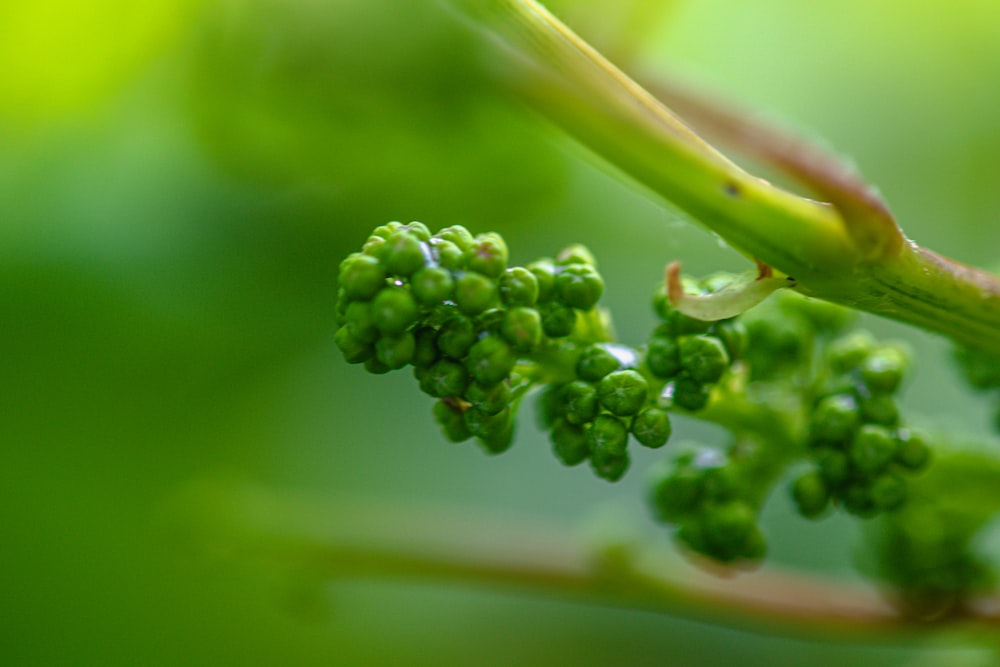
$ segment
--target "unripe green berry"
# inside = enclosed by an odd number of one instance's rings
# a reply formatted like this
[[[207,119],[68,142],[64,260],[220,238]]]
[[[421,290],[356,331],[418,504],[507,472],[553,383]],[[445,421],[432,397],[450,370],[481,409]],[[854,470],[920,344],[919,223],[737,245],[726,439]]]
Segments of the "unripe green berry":
[[[598,477],[610,482],[616,482],[622,478],[630,465],[630,460],[627,452],[619,455],[612,454],[602,451],[591,453],[590,460],[591,468]]]
[[[536,279],[538,287],[538,293],[537,302],[542,303],[550,301],[555,295],[555,280],[557,271],[553,263],[548,260],[539,260],[530,264],[526,267],[533,275]]]
[[[346,362],[352,364],[363,363],[373,356],[374,352],[374,348],[371,344],[358,340],[352,336],[346,327],[341,327],[334,336],[334,342],[341,351]]]
[[[567,306],[581,310],[589,310],[595,306],[603,293],[604,285],[603,280],[593,267],[583,264],[573,264],[564,267],[557,275],[555,281],[555,288],[558,299]]]
[[[583,350],[576,364],[576,374],[580,379],[591,382],[597,382],[613,371],[619,370],[622,364],[616,355],[605,346],[601,344],[593,344]]]
[[[881,474],[872,481],[869,491],[869,496],[873,504],[881,511],[890,511],[898,508],[904,503],[908,495],[908,486],[903,478],[893,473]]]
[[[507,267],[508,255],[507,247],[502,237],[495,233],[487,233],[477,236],[471,246],[465,250],[466,268],[470,271],[476,272],[493,279],[499,278]]]
[[[523,267],[513,267],[507,269],[500,278],[499,285],[499,291],[501,299],[507,307],[526,306],[533,306],[538,301],[539,289],[538,280],[532,272]]]
[[[373,343],[379,336],[379,331],[375,324],[371,303],[363,301],[353,301],[347,307],[344,316],[344,323],[353,338],[364,343]]]
[[[700,472],[689,467],[683,466],[678,466],[655,481],[653,486],[652,501],[655,512],[660,520],[673,523],[677,523],[690,516],[700,508],[702,497],[702,476]]]
[[[473,382],[468,385],[464,394],[465,399],[484,413],[490,415],[499,413],[510,404],[510,390],[507,382],[499,382],[493,385],[483,385],[477,382]]]
[[[416,347],[414,335],[410,332],[404,332],[393,336],[384,336],[378,339],[375,344],[376,354],[378,360],[393,370],[401,368],[410,362],[413,358]]]
[[[824,398],[818,403],[811,416],[810,429],[811,436],[814,442],[837,443],[845,443],[851,439],[860,422],[860,414],[854,397],[847,394],[836,394]]]
[[[467,358],[467,366],[473,378],[484,385],[491,385],[506,379],[510,374],[516,364],[517,358],[514,352],[506,342],[497,336],[487,336],[477,341],[470,349]]]
[[[551,338],[560,338],[568,336],[573,332],[577,318],[576,310],[557,302],[544,304],[539,310],[542,320],[543,331],[545,335]]]
[[[674,380],[672,396],[674,404],[679,407],[693,412],[703,409],[709,402],[711,392],[711,388],[698,382],[689,376],[685,375],[681,375]]]
[[[898,443],[891,433],[885,427],[874,425],[865,425],[860,428],[851,444],[849,452],[850,460],[862,474],[870,477],[875,475],[885,468],[895,457],[898,449]]]
[[[732,501],[723,504],[713,505],[706,510],[703,520],[704,539],[711,548],[709,554],[721,560],[726,561],[742,557],[747,540],[756,526],[756,520],[753,510],[743,501]]]
[[[925,440],[920,434],[910,431],[905,431],[900,434],[899,445],[895,459],[900,465],[909,470],[918,471],[926,467],[931,457],[931,452]]]
[[[382,255],[385,266],[389,273],[400,276],[408,277],[425,265],[425,258],[423,246],[420,240],[407,230],[400,229],[387,239],[387,246]]]
[[[430,232],[425,224],[419,221],[412,221],[404,226],[400,229],[404,229],[420,241],[423,242],[427,242],[430,238]]]
[[[874,340],[869,332],[863,330],[854,332],[832,342],[827,349],[827,360],[832,370],[836,373],[846,373],[860,366],[874,348]]]
[[[455,301],[461,311],[467,315],[478,315],[493,305],[497,298],[497,287],[495,282],[483,274],[474,272],[468,272],[461,275],[456,282],[455,293]]]
[[[459,248],[463,253],[473,244],[474,238],[467,228],[461,225],[455,225],[439,230],[434,236],[435,239],[439,239],[450,242]]]
[[[646,365],[650,372],[655,376],[662,379],[669,379],[677,375],[681,370],[681,365],[677,338],[658,335],[649,340],[646,353]]]
[[[812,471],[803,474],[796,479],[791,487],[791,496],[800,514],[809,519],[817,518],[825,512],[829,504],[830,498],[830,493],[822,475],[819,471]]]
[[[463,270],[465,266],[465,259],[464,252],[455,244],[449,241],[440,239],[432,238],[430,242],[431,251],[440,267],[449,271],[455,272]]]
[[[671,422],[667,411],[657,407],[650,407],[640,412],[633,420],[630,431],[639,443],[650,448],[659,448],[666,444],[672,432]]]
[[[428,327],[422,327],[416,331],[414,335],[415,341],[415,349],[411,363],[416,367],[426,368],[431,366],[440,356],[436,341],[437,334],[434,330]]]
[[[717,383],[729,366],[729,356],[722,342],[716,337],[705,335],[698,336],[683,336],[678,339],[679,356],[681,365],[695,381],[705,384]]]
[[[375,258],[368,255],[357,254],[347,258],[340,266],[340,286],[344,291],[345,296],[351,300],[371,300],[385,285],[386,273],[381,263]]]
[[[860,404],[861,416],[865,422],[893,427],[897,425],[899,421],[899,411],[895,401],[890,394],[873,394],[875,395],[866,396],[861,399]]]
[[[437,333],[437,347],[446,355],[455,359],[460,359],[464,358],[475,341],[477,336],[474,324],[471,319],[463,315],[456,315],[446,320]]]
[[[518,351],[527,352],[537,347],[541,341],[543,332],[541,317],[537,310],[527,307],[516,307],[508,309],[504,314],[500,330],[504,338]]]
[[[401,287],[393,287],[384,289],[378,293],[372,302],[372,320],[381,333],[388,335],[401,333],[413,324],[419,316],[419,311],[415,300],[409,291]]]
[[[588,442],[591,452],[595,454],[599,452],[616,456],[622,455],[626,452],[628,435],[628,431],[625,425],[620,419],[608,414],[600,414],[594,421],[588,431]]]
[[[608,374],[598,383],[598,394],[601,404],[613,414],[621,416],[629,416],[638,413],[645,403],[648,390],[648,384],[644,377],[633,370],[623,370]]]
[[[362,253],[365,255],[377,260],[381,263],[383,257],[385,252],[388,248],[386,237],[371,235],[362,246]]]
[[[861,367],[861,377],[867,388],[874,394],[892,394],[898,389],[902,381],[908,362],[907,356],[903,350],[897,347],[886,346],[877,349],[865,359]]]
[[[590,250],[581,244],[573,244],[560,251],[556,258],[556,263],[560,265],[583,264],[596,267],[596,260]]]
[[[378,227],[372,232],[372,236],[379,237],[387,240],[394,233],[404,226],[402,223],[397,221],[392,221]]]
[[[452,442],[462,442],[472,437],[472,434],[466,425],[464,415],[462,411],[449,402],[438,400],[434,405],[432,410],[435,421],[439,424],[446,439]]]
[[[433,397],[439,398],[461,396],[465,390],[469,380],[467,371],[460,363],[446,359],[441,359],[428,368],[420,383],[421,390]]]
[[[593,421],[598,415],[600,408],[597,391],[595,387],[589,383],[577,380],[566,384],[562,390],[562,403],[565,409],[566,420],[572,424],[582,424]]]
[[[491,308],[475,317],[474,322],[476,329],[480,335],[487,333],[501,335],[501,332],[505,316],[507,311],[501,308]]]
[[[590,457],[590,449],[585,428],[565,421],[559,421],[551,428],[550,437],[556,457],[566,466],[575,466]]]
[[[829,487],[839,487],[848,481],[851,475],[851,471],[850,462],[846,453],[840,450],[824,448],[819,451],[816,458],[819,471],[823,479]]]
[[[416,271],[411,280],[411,288],[414,296],[423,304],[427,306],[432,306],[450,299],[454,289],[455,282],[449,270],[437,266],[428,266]]]
[[[376,356],[372,356],[365,360],[364,364],[365,370],[372,374],[379,375],[387,373],[392,369],[379,360]]]

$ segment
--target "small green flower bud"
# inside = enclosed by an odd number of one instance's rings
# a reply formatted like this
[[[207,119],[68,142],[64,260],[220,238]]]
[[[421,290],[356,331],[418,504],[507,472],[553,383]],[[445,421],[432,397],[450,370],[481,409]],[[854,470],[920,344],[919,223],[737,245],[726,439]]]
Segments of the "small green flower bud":
[[[613,414],[621,416],[629,416],[638,413],[645,403],[648,390],[648,384],[644,377],[633,370],[624,370],[611,373],[601,379],[598,385],[598,394],[601,404]]]
[[[673,403],[680,408],[694,412],[702,409],[708,404],[711,392],[711,388],[698,382],[689,376],[685,375],[681,375],[673,381],[673,389],[672,393]]]
[[[437,335],[437,347],[446,355],[454,359],[460,359],[464,358],[475,341],[477,336],[474,324],[471,319],[462,315],[455,315],[447,320],[441,327]]]
[[[469,371],[475,380],[485,385],[492,385],[508,378],[516,363],[517,358],[514,352],[506,342],[497,336],[487,336],[477,341],[470,349],[467,358],[467,364]]]
[[[510,405],[510,391],[508,383],[503,381],[489,386],[474,382],[469,384],[464,395],[465,399],[486,415],[495,415]]]
[[[388,366],[383,363],[375,356],[372,356],[364,361],[364,368],[370,373],[375,375],[379,375],[387,373],[391,370]]]
[[[450,402],[439,400],[434,405],[432,410],[435,421],[439,424],[446,439],[456,443],[465,441],[472,437],[472,434],[467,427],[462,410],[456,407]]]
[[[478,436],[478,442],[487,454],[497,455],[509,450],[513,443],[514,431],[514,423],[512,418],[508,418],[500,425],[501,427],[491,431],[488,435]]]
[[[474,240],[473,236],[468,229],[461,225],[455,225],[441,229],[435,234],[433,238],[449,242],[455,245],[463,252],[473,245]]]
[[[993,351],[963,346],[956,346],[954,352],[954,359],[966,381],[973,389],[984,390],[1000,387],[1000,355]]]
[[[900,432],[899,445],[895,459],[900,465],[909,470],[918,471],[926,467],[930,460],[931,451],[924,437],[917,432],[909,431]]]
[[[557,271],[553,263],[548,260],[539,260],[530,264],[526,267],[534,276],[538,285],[538,292],[537,303],[545,303],[552,299],[555,295],[555,280]]]
[[[829,504],[830,493],[822,475],[819,471],[812,471],[803,474],[796,479],[791,487],[791,496],[799,512],[803,517],[811,519],[817,518],[825,512]]]
[[[819,471],[823,479],[829,487],[838,487],[847,482],[851,475],[851,471],[850,462],[846,453],[839,450],[827,448],[823,448],[817,454],[816,458]]]
[[[652,501],[655,512],[659,519],[665,522],[678,523],[696,512],[701,507],[702,493],[702,476],[700,472],[685,466],[678,466],[655,481],[653,486]]]
[[[573,264],[564,267],[557,275],[555,281],[556,294],[560,301],[566,305],[581,310],[589,310],[595,306],[603,293],[604,285],[603,280],[593,267],[583,264]]]
[[[588,431],[588,442],[591,452],[595,454],[599,452],[616,456],[622,455],[626,452],[628,436],[628,431],[625,425],[620,419],[608,414],[600,414],[594,421]]]
[[[900,387],[908,362],[906,353],[898,347],[892,346],[879,347],[863,361],[861,368],[861,377],[868,389],[874,394],[892,394]]]
[[[732,501],[725,503],[711,506],[706,510],[702,521],[705,541],[711,548],[709,554],[723,561],[727,561],[742,557],[747,540],[756,526],[756,520],[753,510],[743,501]]]
[[[630,465],[630,460],[627,452],[619,455],[612,454],[601,451],[591,453],[590,460],[591,466],[596,476],[610,482],[616,482],[622,478]]]
[[[401,368],[410,362],[413,358],[416,347],[414,335],[410,332],[404,332],[393,336],[384,336],[378,339],[375,344],[376,354],[378,360],[393,370]]]
[[[899,421],[899,411],[895,401],[890,394],[875,394],[869,396],[863,397],[860,402],[861,416],[865,422],[887,426],[896,426]]]
[[[605,346],[600,344],[593,344],[583,350],[576,365],[576,373],[578,377],[586,381],[593,382],[599,381],[610,373],[620,369],[622,365],[618,357]]]
[[[563,249],[556,257],[556,264],[561,265],[583,264],[596,268],[597,265],[596,260],[590,250],[581,244],[573,244]]]
[[[577,317],[576,311],[569,307],[557,302],[544,304],[539,310],[542,320],[543,331],[546,336],[553,338],[560,338],[568,336],[573,332],[576,323]]]
[[[365,301],[373,298],[386,285],[386,273],[381,263],[374,257],[367,255],[356,254],[347,258],[340,266],[340,286],[348,299]]]
[[[457,281],[455,291],[455,301],[461,311],[467,315],[478,315],[493,305],[497,298],[497,287],[495,282],[481,273],[468,272],[461,275]]]
[[[639,443],[650,448],[659,448],[666,444],[672,432],[671,422],[667,411],[657,407],[650,407],[640,412],[633,420],[631,427],[631,432]]]
[[[372,232],[372,236],[378,237],[387,240],[398,230],[403,227],[403,224],[397,221],[393,221],[379,226]]]
[[[698,336],[683,336],[678,339],[679,356],[681,365],[695,381],[705,384],[717,383],[729,366],[729,356],[722,342],[716,337],[705,335]]]
[[[475,326],[480,335],[485,333],[494,334],[501,334],[504,319],[507,311],[501,308],[491,308],[478,315],[474,320]]]
[[[414,296],[423,304],[427,306],[433,306],[451,298],[455,282],[450,272],[438,266],[428,266],[416,271],[411,280],[411,288]]]
[[[401,333],[413,324],[419,316],[418,306],[410,292],[403,287],[392,287],[384,289],[378,293],[372,302],[372,318],[376,327],[385,335],[391,335]]]
[[[466,265],[467,269],[495,279],[502,275],[507,266],[508,256],[508,249],[502,237],[495,233],[485,233],[477,236],[472,244],[465,252]]]
[[[533,308],[525,307],[514,307],[505,312],[501,325],[501,332],[504,338],[518,351],[527,352],[537,347],[541,341],[543,332],[541,317],[538,311]]]
[[[532,272],[523,267],[513,267],[507,269],[501,277],[499,283],[499,292],[502,300],[507,307],[526,306],[533,306],[538,301],[539,287],[537,278]]]
[[[363,363],[373,356],[374,352],[374,348],[371,344],[358,340],[352,336],[346,327],[341,327],[334,336],[334,342],[341,351],[346,362],[352,364]]]
[[[872,498],[870,494],[870,488],[863,483],[856,483],[844,490],[840,501],[845,510],[854,515],[863,518],[870,518],[877,515],[879,510]]]
[[[715,335],[720,339],[726,350],[730,360],[736,360],[742,358],[747,346],[748,333],[745,326],[739,320],[731,320],[716,324],[714,328]]]
[[[836,373],[846,373],[860,366],[874,348],[874,340],[870,333],[862,330],[854,332],[832,342],[827,349],[827,360],[832,370]]]
[[[421,242],[427,242],[430,238],[430,231],[424,223],[417,221],[412,221],[401,228],[407,231]]]
[[[464,252],[456,245],[450,241],[432,238],[430,242],[431,251],[440,267],[449,271],[455,272],[463,270],[465,266],[465,261]]]
[[[575,466],[590,457],[590,450],[585,429],[580,426],[564,421],[557,421],[550,432],[550,437],[556,457],[566,466]]]
[[[811,414],[810,430],[813,442],[836,443],[845,443],[851,439],[860,422],[860,415],[857,404],[853,396],[846,394],[837,394],[823,398],[817,405]]]
[[[418,238],[406,230],[400,229],[387,239],[387,247],[382,256],[388,272],[395,275],[408,277],[425,265],[425,258],[423,246]]]
[[[681,371],[681,364],[677,339],[671,337],[656,335],[649,340],[646,353],[646,365],[650,372],[655,376],[662,379],[671,379]]]
[[[895,457],[898,449],[898,443],[890,431],[881,426],[867,424],[861,427],[850,446],[849,455],[851,461],[862,474],[870,477],[875,475],[885,468]]]
[[[908,495],[908,486],[903,478],[893,473],[881,474],[872,481],[868,494],[875,507],[882,511],[890,511],[898,508],[904,503]]]
[[[578,380],[566,384],[562,390],[562,403],[565,407],[566,420],[572,424],[582,424],[593,421],[597,417],[600,407],[596,388],[591,384]]]
[[[465,390],[468,383],[468,375],[466,370],[460,363],[446,359],[441,359],[428,368],[420,383],[421,390],[433,397],[439,398],[461,396]]]
[[[411,362],[415,367],[426,368],[430,367],[439,357],[439,351],[436,342],[436,332],[432,329],[428,327],[422,327],[416,331],[414,335],[415,341],[415,347],[413,357]]]
[[[344,316],[344,323],[353,338],[364,343],[373,343],[379,336],[379,331],[374,322],[371,302],[353,301],[347,307]]]
[[[479,438],[490,439],[506,432],[512,419],[511,411],[506,407],[500,411],[489,415],[477,406],[471,406],[465,410],[465,421],[471,433]]]
[[[562,397],[562,390],[564,385],[556,383],[552,383],[545,386],[545,388],[539,393],[537,401],[537,410],[538,424],[540,429],[545,430],[552,428],[565,418],[565,407]]]

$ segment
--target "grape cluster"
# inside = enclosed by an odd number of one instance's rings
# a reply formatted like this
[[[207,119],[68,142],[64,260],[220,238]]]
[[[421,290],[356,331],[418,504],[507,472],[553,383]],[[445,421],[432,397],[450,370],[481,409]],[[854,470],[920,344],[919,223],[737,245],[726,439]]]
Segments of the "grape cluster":
[[[712,388],[719,381],[734,362],[740,359],[746,346],[747,333],[742,323],[736,318],[715,322],[705,322],[684,315],[670,305],[664,288],[660,288],[654,295],[653,307],[662,322],[653,332],[645,345],[644,364],[650,375],[662,381],[668,381],[666,393],[671,397],[673,405],[689,411],[702,410],[708,403]],[[713,278],[695,287],[711,289]]]
[[[824,361],[827,380],[808,416],[810,455],[815,467],[794,480],[791,489],[792,497],[800,513],[810,518],[822,515],[832,499],[851,514],[867,518],[900,507],[906,499],[908,491],[905,475],[923,469],[929,461],[930,451],[923,437],[901,426],[899,412],[894,396],[900,387],[909,363],[907,353],[897,345],[876,345],[867,332],[856,332],[833,341],[827,348]]]
[[[463,226],[447,227],[432,235],[421,222],[407,224],[390,223],[376,229],[359,253],[352,254],[341,263],[336,343],[349,363],[363,363],[368,371],[378,374],[412,365],[421,390],[438,400],[432,412],[447,438],[455,443],[475,437],[488,453],[499,453],[510,447],[518,397],[532,380],[531,373],[517,371],[519,363],[575,332],[580,312],[593,310],[604,289],[590,252],[581,246],[568,247],[554,261],[541,260],[524,267],[508,267],[508,250],[501,236],[490,232],[474,236]]]
[[[723,563],[760,560],[766,552],[766,543],[756,521],[757,508],[750,498],[752,489],[748,488],[751,477],[740,462],[715,449],[701,447],[680,453],[653,478],[651,499],[655,514],[660,520],[676,526],[675,538],[688,549]]]

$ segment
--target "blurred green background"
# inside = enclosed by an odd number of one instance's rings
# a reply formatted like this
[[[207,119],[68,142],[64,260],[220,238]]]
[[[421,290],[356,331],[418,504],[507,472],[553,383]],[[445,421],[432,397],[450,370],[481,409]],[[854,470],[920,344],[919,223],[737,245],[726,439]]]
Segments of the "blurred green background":
[[[557,463],[525,414],[515,449],[499,459],[443,443],[408,373],[375,378],[343,363],[332,342],[337,263],[378,224],[397,219],[504,232],[519,263],[579,240],[595,250],[609,284],[605,297],[624,340],[637,344],[653,322],[648,296],[666,261],[680,257],[692,273],[744,269],[738,255],[625,184],[551,128],[493,88],[475,36],[432,0],[42,0],[0,5],[0,411],[3,464],[0,663],[12,665],[412,665],[733,665],[954,664],[979,657],[955,639],[892,649],[775,639],[689,620],[453,586],[339,581],[301,594],[294,575],[242,566],[239,557],[203,564],[164,530],[164,508],[199,479],[234,478],[339,502],[372,500],[440,504],[567,525],[586,525],[594,515],[626,516],[640,531],[655,531],[642,504],[642,473],[658,456],[646,451],[624,483],[612,486]],[[553,2],[585,36],[817,137],[854,160],[881,189],[907,233],[920,243],[970,263],[988,265],[998,260],[1000,110],[1000,4],[969,0],[948,7],[894,1],[627,2]],[[877,332],[910,340],[920,365],[906,398],[916,422],[974,439],[988,433],[985,407],[955,389],[944,341],[871,319]],[[838,518],[812,525],[793,519],[782,493],[766,509],[774,563],[853,577],[854,527]],[[721,434],[700,424],[679,421],[676,438],[716,441]]]

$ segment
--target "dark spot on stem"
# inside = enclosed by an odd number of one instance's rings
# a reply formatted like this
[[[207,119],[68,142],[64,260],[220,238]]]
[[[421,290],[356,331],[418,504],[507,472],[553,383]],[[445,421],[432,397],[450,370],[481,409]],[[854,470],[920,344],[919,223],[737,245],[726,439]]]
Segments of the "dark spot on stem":
[[[741,193],[739,187],[736,183],[730,181],[725,183],[723,187],[723,191],[726,195],[734,198],[739,197]]]

